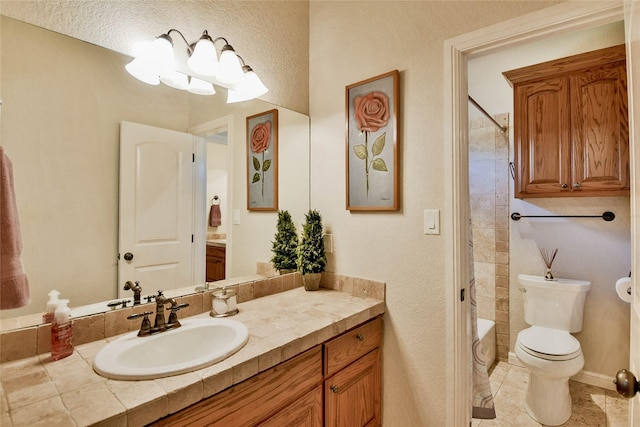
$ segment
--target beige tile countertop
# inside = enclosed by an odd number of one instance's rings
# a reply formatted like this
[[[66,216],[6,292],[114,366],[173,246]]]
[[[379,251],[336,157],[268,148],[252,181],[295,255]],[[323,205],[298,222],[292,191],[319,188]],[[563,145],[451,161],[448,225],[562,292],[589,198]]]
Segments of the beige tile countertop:
[[[114,337],[77,346],[73,355],[55,362],[46,354],[1,364],[0,423],[1,427],[44,426],[142,426],[198,402],[323,342],[384,312],[384,301],[329,289],[307,292],[302,288],[295,289],[237,304],[241,312],[232,318],[246,324],[251,335],[245,347],[224,361],[193,372],[154,380],[136,381],[111,380],[97,375],[92,368],[93,357]],[[207,312],[193,317],[209,317]]]

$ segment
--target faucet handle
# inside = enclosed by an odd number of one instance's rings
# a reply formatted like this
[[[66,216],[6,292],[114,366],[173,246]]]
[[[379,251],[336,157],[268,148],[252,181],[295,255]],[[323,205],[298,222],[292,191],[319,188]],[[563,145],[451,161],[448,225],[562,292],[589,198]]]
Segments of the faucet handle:
[[[187,303],[179,304],[173,305],[169,308],[166,310],[170,310],[170,313],[169,318],[167,324],[167,328],[176,328],[181,326],[180,322],[178,320],[177,315],[177,311],[181,309],[189,306],[188,302]]]
[[[150,335],[152,332],[151,324],[148,316],[154,312],[148,311],[147,312],[137,313],[132,314],[126,317],[131,320],[143,317],[142,323],[139,331],[137,336],[143,336]]]

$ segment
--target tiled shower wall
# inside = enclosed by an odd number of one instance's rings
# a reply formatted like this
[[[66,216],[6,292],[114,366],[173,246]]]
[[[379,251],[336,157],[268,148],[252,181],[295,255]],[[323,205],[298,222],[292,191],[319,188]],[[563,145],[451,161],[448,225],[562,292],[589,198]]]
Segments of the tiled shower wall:
[[[496,321],[496,355],[499,360],[508,361],[509,345],[509,214],[508,204],[509,174],[509,146],[508,133],[503,134],[497,126],[487,118],[482,117],[470,120],[469,131],[469,162],[470,194],[477,304],[479,317]],[[508,127],[509,117],[507,113],[494,116],[497,122]]]

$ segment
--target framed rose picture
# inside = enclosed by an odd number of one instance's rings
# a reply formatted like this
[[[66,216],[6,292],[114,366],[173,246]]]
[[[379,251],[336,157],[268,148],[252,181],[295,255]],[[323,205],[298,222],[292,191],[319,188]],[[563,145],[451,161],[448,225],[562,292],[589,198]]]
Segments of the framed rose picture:
[[[247,146],[247,209],[251,211],[278,211],[278,110],[274,109],[255,115],[246,118]]]
[[[398,180],[398,76],[399,72],[396,70],[350,85],[346,87],[346,209],[353,211],[363,210],[374,211],[390,211],[399,209]]]

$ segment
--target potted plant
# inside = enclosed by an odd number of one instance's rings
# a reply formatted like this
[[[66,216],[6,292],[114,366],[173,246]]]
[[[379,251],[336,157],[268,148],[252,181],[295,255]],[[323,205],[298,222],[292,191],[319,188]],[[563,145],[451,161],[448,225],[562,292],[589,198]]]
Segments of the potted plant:
[[[276,269],[282,274],[290,273],[295,271],[297,267],[297,253],[299,240],[295,227],[290,214],[287,210],[278,210],[277,230],[272,245],[272,249],[273,255],[271,261]]]
[[[303,223],[303,227],[301,239],[298,249],[298,256],[297,260],[298,266],[298,270],[302,276],[305,290],[318,290],[320,281],[321,273],[325,270],[326,258],[323,237],[323,232],[322,219],[320,213],[316,210],[310,210],[305,216],[305,223]]]

